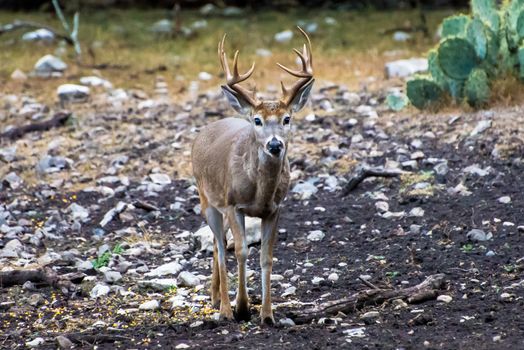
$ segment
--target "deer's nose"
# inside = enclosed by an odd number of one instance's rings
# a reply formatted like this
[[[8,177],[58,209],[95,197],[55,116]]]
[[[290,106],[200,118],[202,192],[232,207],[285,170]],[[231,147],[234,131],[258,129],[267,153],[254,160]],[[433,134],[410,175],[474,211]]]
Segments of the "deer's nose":
[[[282,150],[283,146],[283,143],[279,140],[277,138],[273,137],[267,144],[266,146],[268,151],[273,155],[278,156]]]

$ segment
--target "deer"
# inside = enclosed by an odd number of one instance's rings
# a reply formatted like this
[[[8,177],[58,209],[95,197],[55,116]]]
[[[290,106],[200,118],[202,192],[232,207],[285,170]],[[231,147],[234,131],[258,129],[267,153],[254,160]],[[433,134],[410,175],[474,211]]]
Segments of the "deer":
[[[273,248],[278,237],[277,226],[283,201],[287,193],[290,181],[290,168],[287,156],[293,114],[301,110],[308,100],[314,81],[313,74],[311,41],[306,33],[298,27],[305,39],[302,51],[294,49],[300,61],[300,69],[294,70],[277,63],[280,68],[297,79],[292,86],[287,87],[281,81],[282,97],[277,100],[261,100],[257,98],[255,89],[251,91],[239,84],[249,79],[254,72],[255,62],[245,74],[239,74],[238,64],[239,50],[234,53],[233,70],[230,69],[224,46],[227,33],[218,44],[219,61],[224,72],[226,82],[221,88],[230,105],[242,118],[230,117],[215,121],[202,128],[193,143],[191,153],[193,173],[198,191],[202,214],[213,233],[213,261],[211,283],[211,304],[218,309],[221,320],[249,321],[251,316],[246,281],[246,268],[248,249],[245,232],[245,216],[261,218],[261,240],[260,255],[262,298],[260,318],[262,324],[271,325],[275,323],[271,301],[271,276],[273,264]],[[231,229],[234,241],[234,251],[238,266],[238,287],[236,297],[235,313],[233,313],[228,293],[228,277],[226,263],[226,232]]]

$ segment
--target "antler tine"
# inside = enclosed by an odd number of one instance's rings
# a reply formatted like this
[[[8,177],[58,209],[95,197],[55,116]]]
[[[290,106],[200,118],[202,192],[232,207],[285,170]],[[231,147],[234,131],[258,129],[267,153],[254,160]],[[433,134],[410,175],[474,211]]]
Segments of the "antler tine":
[[[276,64],[282,69],[291,75],[300,78],[299,80],[295,82],[291,88],[287,89],[283,83],[281,82],[283,97],[282,101],[287,105],[289,105],[295,96],[302,87],[310,82],[313,78],[312,57],[311,42],[308,36],[303,29],[298,26],[297,27],[305,38],[307,43],[304,42],[302,52],[297,49],[293,49],[299,58],[301,62],[301,70],[294,70],[287,67],[279,63]]]
[[[246,80],[253,74],[255,67],[255,62],[253,62],[252,66],[247,72],[243,74],[239,74],[238,67],[238,61],[239,51],[237,50],[234,55],[233,62],[233,71],[231,74],[231,70],[227,61],[227,55],[224,49],[226,34],[225,34],[222,39],[219,43],[218,47],[219,59],[226,76],[226,84],[229,89],[236,93],[240,95],[253,106],[257,106],[259,102],[256,98],[256,92],[251,92],[241,86],[237,84]]]

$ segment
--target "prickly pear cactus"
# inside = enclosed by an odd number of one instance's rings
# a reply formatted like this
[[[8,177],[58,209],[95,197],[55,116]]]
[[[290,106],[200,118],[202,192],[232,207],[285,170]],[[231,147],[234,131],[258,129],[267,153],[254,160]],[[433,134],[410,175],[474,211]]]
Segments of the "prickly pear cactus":
[[[462,14],[448,17],[443,22],[440,42],[435,49],[429,51],[428,56],[429,76],[416,78],[408,83],[407,94],[412,104],[420,109],[432,104],[444,94],[449,94],[457,103],[466,100],[471,106],[479,107],[487,103],[491,94],[490,87],[492,80],[511,74],[519,76],[524,82],[524,0],[503,0],[501,6],[499,0],[471,0],[471,15]]]
[[[480,107],[487,104],[489,100],[491,92],[489,84],[488,76],[484,70],[480,69],[474,69],[469,76],[465,83],[464,90],[464,94],[467,101],[469,105],[476,107]]]
[[[443,72],[448,76],[454,79],[464,80],[468,77],[472,70],[474,68],[478,65],[479,61],[473,45],[466,39],[458,37],[451,37],[443,40],[438,49],[438,62]]]
[[[423,75],[415,77],[407,82],[407,95],[410,101],[416,108],[423,109],[428,107],[434,104],[440,100],[442,96],[443,91],[441,87],[429,76],[426,75],[422,76]]]
[[[466,15],[457,15],[449,17],[444,19],[442,23],[442,29],[441,38],[445,38],[453,36],[464,36],[466,33],[466,29],[470,21],[470,17]]]

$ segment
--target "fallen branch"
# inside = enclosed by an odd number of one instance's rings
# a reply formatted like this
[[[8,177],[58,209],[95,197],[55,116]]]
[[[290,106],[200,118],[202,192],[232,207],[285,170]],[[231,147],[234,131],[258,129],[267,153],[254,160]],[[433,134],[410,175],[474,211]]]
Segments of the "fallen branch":
[[[49,26],[35,22],[29,21],[25,21],[15,20],[14,22],[1,26],[0,27],[0,35],[21,29],[45,29],[51,32],[54,36],[67,42],[69,45],[74,46],[73,40],[67,35],[61,33],[55,29]]]
[[[294,310],[289,312],[287,316],[292,319],[296,324],[303,324],[322,317],[329,317],[341,312],[346,314],[350,312],[364,307],[368,305],[377,305],[393,299],[401,299],[411,304],[418,303],[428,300],[434,299],[438,296],[439,290],[443,289],[445,282],[445,274],[436,274],[428,277],[422,282],[415,286],[402,289],[369,289],[355,293],[346,298],[323,303],[305,310]]]
[[[56,114],[52,119],[33,123],[25,125],[20,127],[14,128],[0,135],[0,140],[4,138],[12,140],[18,139],[27,133],[37,131],[45,131],[54,128],[64,126],[71,115],[71,113],[67,112],[61,112]]]
[[[29,281],[35,283],[43,283],[61,291],[64,295],[69,295],[78,291],[77,286],[73,284],[69,278],[59,275],[49,266],[32,269],[8,270],[4,271],[0,271],[0,288],[4,288],[16,285],[22,285]]]
[[[353,190],[365,179],[369,177],[397,177],[405,173],[405,172],[399,169],[386,169],[382,166],[376,167],[371,167],[365,164],[358,165],[354,173],[346,185],[342,194],[342,196],[346,196]]]

